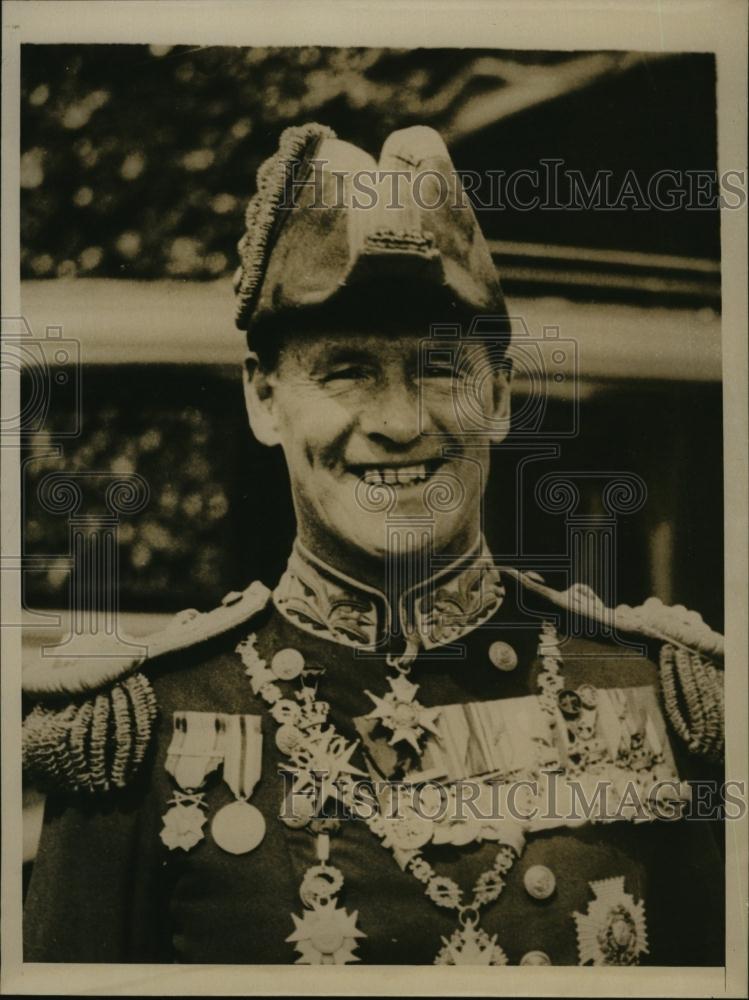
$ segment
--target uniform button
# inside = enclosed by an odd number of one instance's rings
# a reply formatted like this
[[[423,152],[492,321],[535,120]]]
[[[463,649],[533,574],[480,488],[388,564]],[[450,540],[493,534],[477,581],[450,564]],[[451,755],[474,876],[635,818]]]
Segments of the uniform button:
[[[545,952],[538,950],[533,950],[524,954],[520,960],[519,965],[535,965],[540,966],[552,964],[550,958]]]
[[[495,641],[489,648],[488,654],[491,662],[496,668],[502,671],[511,671],[517,666],[518,660],[516,652],[508,643],[501,641]]]
[[[294,679],[301,674],[305,663],[303,655],[297,650],[292,648],[285,648],[276,653],[271,662],[271,669],[274,675],[281,680],[289,681]]]
[[[552,871],[547,867],[543,865],[534,865],[527,869],[524,875],[524,885],[526,890],[534,899],[543,900],[548,898],[553,894],[556,884],[556,880]]]

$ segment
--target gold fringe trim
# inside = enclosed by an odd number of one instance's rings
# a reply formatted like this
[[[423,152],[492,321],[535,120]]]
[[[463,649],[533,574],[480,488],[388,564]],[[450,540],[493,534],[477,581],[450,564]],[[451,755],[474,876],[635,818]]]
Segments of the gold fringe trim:
[[[110,688],[80,702],[75,702],[56,710],[37,703],[23,723],[22,756],[24,771],[40,786],[75,792],[103,792],[125,787],[132,779],[143,761],[157,713],[156,699],[148,681],[142,673],[135,673]]]
[[[724,747],[724,693],[722,672],[696,654],[667,643],[662,646],[660,656],[660,675],[666,713],[675,731],[686,744],[690,752],[702,755],[716,761],[722,758]]]

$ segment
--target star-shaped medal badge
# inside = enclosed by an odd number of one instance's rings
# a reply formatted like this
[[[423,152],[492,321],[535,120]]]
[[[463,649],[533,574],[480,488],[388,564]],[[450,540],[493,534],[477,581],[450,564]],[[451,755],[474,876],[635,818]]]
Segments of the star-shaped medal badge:
[[[202,797],[182,795],[173,799],[171,803],[171,807],[162,818],[163,827],[160,833],[160,839],[171,851],[179,848],[187,852],[204,838],[203,827],[206,821],[205,813],[201,809]]]
[[[491,937],[483,930],[468,923],[461,929],[457,929],[449,939],[442,938],[443,946],[436,958],[434,964],[458,965],[477,965],[494,966],[505,965],[509,962],[503,950],[496,942],[497,934]]]
[[[387,679],[392,690],[382,697],[365,692],[375,704],[375,708],[365,718],[379,720],[383,726],[393,731],[389,742],[391,746],[402,741],[407,742],[417,754],[421,753],[420,741],[426,731],[439,736],[435,721],[440,712],[440,708],[425,708],[415,698],[418,687],[403,676]]]
[[[295,964],[345,964],[360,960],[353,952],[358,938],[366,937],[366,934],[357,928],[358,910],[350,914],[344,909],[339,908],[333,900],[304,912],[301,918],[292,913],[295,929],[285,940],[294,943],[300,955]]]
[[[580,965],[638,965],[640,954],[648,952],[648,947],[644,903],[624,891],[624,876],[596,881],[589,883],[596,898],[589,903],[585,915],[577,912],[573,914],[576,924]]]
[[[366,773],[351,763],[350,759],[358,744],[357,742],[350,743],[331,729],[323,730],[317,727],[306,734],[306,738],[300,748],[291,754],[291,765],[285,765],[285,769],[295,776],[293,791],[294,795],[311,786],[317,787],[321,807],[332,796],[338,798],[342,796],[336,783],[338,779],[355,775],[367,778]]]

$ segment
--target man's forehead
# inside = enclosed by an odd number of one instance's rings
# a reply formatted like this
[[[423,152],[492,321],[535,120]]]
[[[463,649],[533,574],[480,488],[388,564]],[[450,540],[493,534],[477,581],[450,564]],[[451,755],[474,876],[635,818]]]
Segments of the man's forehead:
[[[438,350],[453,352],[457,349],[472,350],[486,345],[479,341],[468,341],[457,336],[435,335],[432,331],[409,328],[397,329],[363,330],[353,327],[349,330],[333,330],[286,334],[281,354],[318,357],[345,354],[358,355],[371,354],[380,358],[412,357]]]
[[[353,327],[349,330],[337,330],[309,332],[288,335],[285,339],[282,353],[316,356],[346,354],[358,355],[369,354],[381,357],[411,356],[420,352],[430,341],[429,331],[406,329],[363,330]]]

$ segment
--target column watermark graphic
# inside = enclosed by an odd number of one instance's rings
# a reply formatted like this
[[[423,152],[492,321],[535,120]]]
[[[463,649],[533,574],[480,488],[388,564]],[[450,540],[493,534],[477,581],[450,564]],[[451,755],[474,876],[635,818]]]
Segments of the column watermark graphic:
[[[114,656],[134,657],[145,650],[125,637],[120,627],[120,574],[118,532],[123,519],[146,509],[151,495],[148,483],[140,474],[91,469],[66,468],[66,448],[76,443],[82,435],[85,418],[83,403],[84,370],[78,340],[64,336],[62,326],[47,326],[43,336],[35,336],[28,322],[22,317],[9,317],[2,320],[2,364],[5,378],[18,378],[19,402],[16,412],[4,411],[0,433],[0,443],[6,456],[18,455],[20,472],[22,540],[18,554],[2,553],[2,570],[21,575],[23,596],[26,577],[43,572],[65,576],[64,605],[52,613],[35,609],[23,600],[24,619],[16,622],[4,620],[2,625],[31,628],[61,636],[55,643],[42,643],[38,654],[43,658]],[[58,551],[40,553],[33,550],[28,534],[32,506],[38,517],[65,520],[65,545]],[[51,465],[60,471],[42,472]]]

